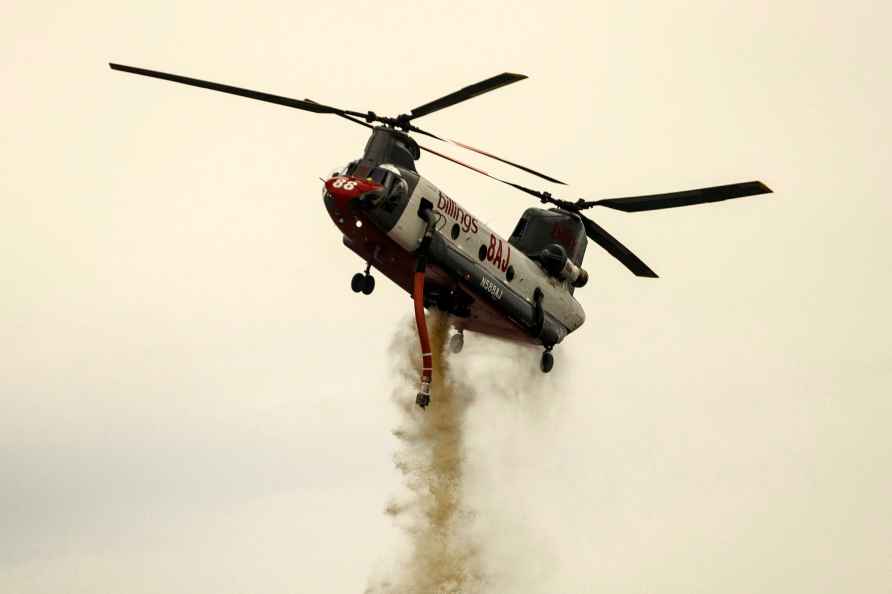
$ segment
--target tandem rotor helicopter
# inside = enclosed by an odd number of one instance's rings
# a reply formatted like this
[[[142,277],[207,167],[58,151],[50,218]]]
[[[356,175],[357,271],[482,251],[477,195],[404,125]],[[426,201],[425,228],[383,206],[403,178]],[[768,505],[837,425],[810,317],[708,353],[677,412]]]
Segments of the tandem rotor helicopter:
[[[417,143],[408,133],[415,133],[465,148],[558,185],[564,182],[514,162],[416,127],[417,119],[528,77],[504,72],[393,117],[341,109],[306,99],[300,100],[152,70],[110,63],[111,69],[227,93],[320,114],[333,114],[372,130],[362,155],[324,180],[323,204],[343,237],[343,243],[367,263],[364,271],[352,277],[352,291],[369,295],[374,289],[373,267],[412,295],[422,354],[421,387],[415,402],[424,409],[431,401],[432,357],[424,310],[435,307],[447,313],[456,332],[449,342],[454,354],[462,350],[465,330],[544,347],[539,366],[545,374],[553,368],[552,348],[583,324],[585,315],[573,292],[587,284],[589,274],[581,267],[589,238],[638,276],[657,278],[656,274],[630,250],[581,211],[598,206],[630,213],[708,203],[772,192],[763,182],[754,181],[661,194],[606,199],[569,201],[506,180]],[[527,208],[509,237],[504,239],[424,177],[415,168],[422,151],[444,158],[530,195],[554,208]]]

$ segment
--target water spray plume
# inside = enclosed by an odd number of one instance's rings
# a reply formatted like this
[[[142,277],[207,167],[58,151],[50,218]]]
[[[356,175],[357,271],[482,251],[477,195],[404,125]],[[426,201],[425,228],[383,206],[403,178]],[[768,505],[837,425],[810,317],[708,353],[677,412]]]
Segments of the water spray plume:
[[[402,444],[394,460],[411,494],[410,501],[390,504],[385,511],[407,529],[412,551],[392,582],[369,587],[366,594],[474,594],[480,591],[481,582],[477,552],[468,535],[469,512],[463,504],[463,483],[464,417],[471,400],[469,391],[451,376],[445,349],[449,331],[448,317],[435,312],[427,315],[433,361],[432,404],[424,411],[415,406],[411,386],[417,381],[419,366],[417,337],[407,328],[396,336],[392,350],[398,358],[398,371],[404,381],[394,396],[402,416],[401,425],[393,432]]]

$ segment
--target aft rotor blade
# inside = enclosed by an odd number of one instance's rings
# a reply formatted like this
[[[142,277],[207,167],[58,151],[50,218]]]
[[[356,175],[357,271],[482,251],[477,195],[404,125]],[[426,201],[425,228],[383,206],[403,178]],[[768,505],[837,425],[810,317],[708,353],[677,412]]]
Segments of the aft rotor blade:
[[[451,106],[485,93],[527,78],[525,75],[510,73],[503,73],[480,82],[470,85],[450,94],[415,108],[411,111],[409,119],[417,118]]]
[[[588,208],[594,206],[601,206],[626,212],[635,212],[670,208],[721,201],[736,198],[770,193],[773,191],[760,181],[746,182],[691,190],[660,194],[630,197],[605,199],[580,203],[580,208]]]
[[[440,141],[449,143],[491,158],[556,184],[565,185],[567,183],[517,163],[505,159],[493,154],[452,139],[441,137],[410,124],[408,130],[422,134]]]
[[[576,213],[580,216],[585,228],[587,236],[594,241],[619,261],[637,276],[642,277],[658,278],[658,275],[633,253],[608,232],[593,221],[580,213]]]
[[[365,114],[340,109],[322,104],[300,100],[208,81],[152,70],[113,63],[109,63],[110,69],[169,81],[226,93],[303,110],[316,113],[332,113],[340,115],[345,114],[363,117]]]

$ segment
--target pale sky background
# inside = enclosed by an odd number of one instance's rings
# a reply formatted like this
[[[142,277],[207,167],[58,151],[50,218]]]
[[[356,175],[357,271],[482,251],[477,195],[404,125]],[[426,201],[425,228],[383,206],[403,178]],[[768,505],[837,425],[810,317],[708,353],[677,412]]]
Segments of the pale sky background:
[[[402,480],[392,465],[395,388],[388,345],[411,311],[411,300],[381,277],[371,298],[352,294],[348,280],[363,264],[345,248],[321,205],[319,178],[360,154],[367,132],[338,119],[109,71],[109,60],[393,115],[498,72],[522,72],[530,79],[425,118],[423,126],[569,180],[564,198],[619,196],[761,179],[777,193],[718,205],[639,214],[591,213],[663,276],[657,281],[634,277],[594,245],[585,257],[592,281],[578,293],[589,321],[556,350],[556,371],[544,378],[534,373],[538,354],[469,335],[455,366],[478,391],[467,420],[468,494],[483,560],[500,592],[727,593],[892,593],[892,330],[890,266],[892,94],[888,2],[750,2],[284,2],[6,3],[0,21],[0,202],[0,593],[358,593],[399,559],[400,532],[381,512]],[[480,218],[506,234],[531,200],[509,188],[425,155],[418,169]],[[554,190],[532,177],[444,148],[519,183]]]

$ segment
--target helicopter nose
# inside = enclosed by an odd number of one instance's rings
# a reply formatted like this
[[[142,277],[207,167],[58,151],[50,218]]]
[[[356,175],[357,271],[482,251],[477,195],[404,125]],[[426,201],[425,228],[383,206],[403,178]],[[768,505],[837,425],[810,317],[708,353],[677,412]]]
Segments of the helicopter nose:
[[[369,180],[352,176],[334,176],[325,181],[325,188],[334,199],[340,203],[346,203],[372,191],[383,189],[381,185]]]

